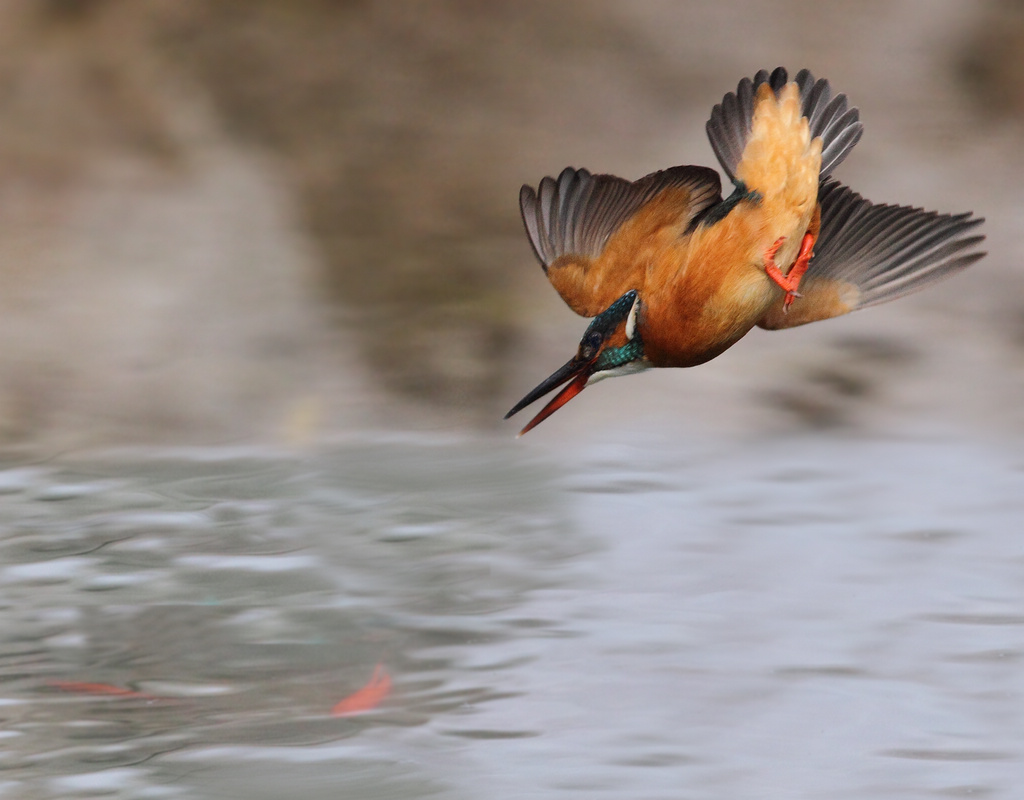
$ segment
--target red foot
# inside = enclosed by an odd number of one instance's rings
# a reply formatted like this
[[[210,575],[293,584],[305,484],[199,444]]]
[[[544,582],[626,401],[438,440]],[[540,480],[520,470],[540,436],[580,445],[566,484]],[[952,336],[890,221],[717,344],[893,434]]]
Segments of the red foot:
[[[785,241],[786,237],[779,237],[765,254],[765,270],[767,275],[786,292],[783,309],[785,313],[795,299],[802,296],[797,290],[801,279],[808,269],[810,260],[813,256],[813,249],[816,239],[812,233],[808,232],[804,234],[799,252],[788,274],[784,275],[774,261],[774,257],[778,250]]]

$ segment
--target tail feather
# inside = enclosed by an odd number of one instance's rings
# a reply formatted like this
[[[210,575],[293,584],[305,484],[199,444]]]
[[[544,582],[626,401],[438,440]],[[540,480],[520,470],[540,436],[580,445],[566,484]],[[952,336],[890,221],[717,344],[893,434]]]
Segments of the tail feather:
[[[848,107],[847,98],[842,93],[834,96],[826,79],[815,80],[809,70],[801,70],[793,79],[799,89],[802,115],[808,119],[811,138],[820,137],[822,141],[822,161],[820,176],[823,180],[842,162],[861,136],[863,127],[859,120],[859,109]],[[770,73],[766,70],[759,71],[753,79],[745,78],[738,84],[736,92],[726,94],[721,103],[714,107],[706,128],[711,145],[723,168],[732,179],[736,180],[736,170],[750,136],[757,90],[766,83],[777,96],[789,80],[787,71],[780,66]]]

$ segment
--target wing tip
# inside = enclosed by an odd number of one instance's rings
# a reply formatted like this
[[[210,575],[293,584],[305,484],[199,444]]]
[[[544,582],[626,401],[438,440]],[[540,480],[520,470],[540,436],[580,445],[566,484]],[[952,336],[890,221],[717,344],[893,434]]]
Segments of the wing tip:
[[[543,252],[543,247],[538,222],[538,195],[531,185],[525,184],[520,188],[519,200],[521,216],[532,251],[546,273],[547,269]]]
[[[971,211],[951,214],[905,205],[873,204],[835,179],[822,182],[819,198],[822,208],[822,229],[816,256],[807,275],[847,280],[858,286],[862,293],[857,308],[863,308],[896,299],[963,270],[981,260],[987,253],[978,249],[987,237],[978,230],[986,218],[975,217]]]

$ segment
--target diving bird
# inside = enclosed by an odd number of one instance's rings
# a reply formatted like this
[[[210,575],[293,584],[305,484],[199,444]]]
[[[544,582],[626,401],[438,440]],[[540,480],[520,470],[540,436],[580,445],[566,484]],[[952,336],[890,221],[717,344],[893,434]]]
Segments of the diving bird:
[[[520,190],[520,208],[530,243],[552,285],[572,310],[591,319],[575,356],[516,404],[506,419],[561,385],[567,384],[520,432],[526,433],[598,379],[659,367],[690,367],[719,356],[755,326],[773,330],[797,326],[894,299],[964,269],[983,257],[977,228],[983,221],[969,213],[943,214],[905,206],[873,204],[830,176],[862,136],[858,108],[849,108],[845,94],[833,94],[828,82],[802,69],[791,81],[782,67],[744,79],[713,108],[706,128],[713,150],[735,188],[723,200],[718,172],[702,166],[676,166],[634,181],[572,168]]]

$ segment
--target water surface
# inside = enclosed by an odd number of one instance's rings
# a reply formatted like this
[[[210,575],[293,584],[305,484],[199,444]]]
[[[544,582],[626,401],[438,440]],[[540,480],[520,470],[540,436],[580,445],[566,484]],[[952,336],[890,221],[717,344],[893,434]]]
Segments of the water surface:
[[[1024,460],[998,448],[954,441],[857,442],[839,437],[661,450],[650,443],[607,445],[561,457],[490,439],[452,443],[399,438],[336,446],[315,455],[222,450],[135,452],[38,464],[10,464],[0,474],[0,737],[0,797],[493,798],[956,797],[1016,798],[1024,769]],[[352,718],[331,716],[333,705],[365,684],[380,663],[393,686],[378,708]]]

